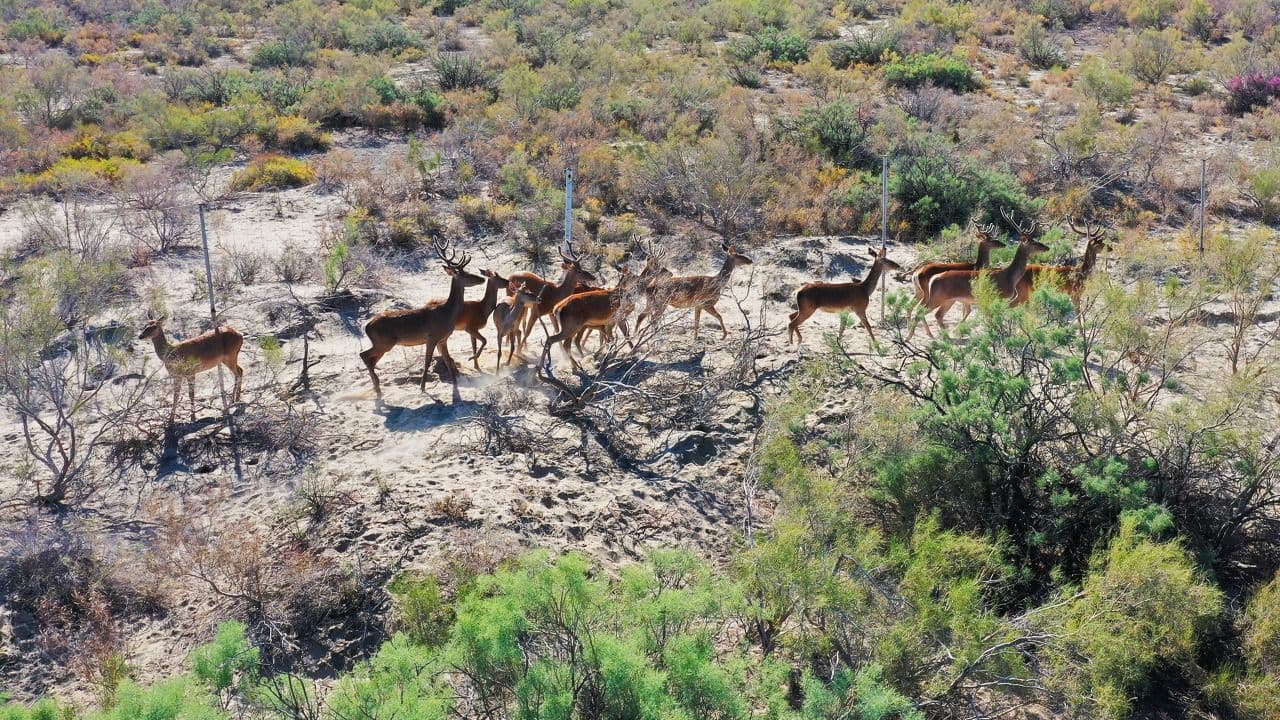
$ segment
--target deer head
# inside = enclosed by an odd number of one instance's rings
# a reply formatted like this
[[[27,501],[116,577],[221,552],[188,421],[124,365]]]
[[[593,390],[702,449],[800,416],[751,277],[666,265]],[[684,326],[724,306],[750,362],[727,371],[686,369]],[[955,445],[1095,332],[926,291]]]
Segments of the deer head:
[[[433,249],[441,261],[443,268],[447,274],[459,280],[464,287],[474,286],[485,282],[485,278],[465,270],[471,259],[465,252],[460,254],[453,248],[449,242],[442,239],[432,239],[432,245]]]

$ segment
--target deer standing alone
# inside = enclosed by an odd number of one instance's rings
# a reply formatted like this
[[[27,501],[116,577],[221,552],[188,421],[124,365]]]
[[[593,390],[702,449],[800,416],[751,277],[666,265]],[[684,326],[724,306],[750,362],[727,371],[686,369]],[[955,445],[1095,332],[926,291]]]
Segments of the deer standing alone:
[[[945,330],[944,316],[951,306],[957,302],[975,303],[972,285],[981,273],[989,276],[996,291],[1002,297],[1016,304],[1020,295],[1019,285],[1026,271],[1031,254],[1048,251],[1050,248],[1032,237],[1037,227],[1035,223],[1026,228],[1014,223],[1019,232],[1020,240],[1015,256],[1008,266],[999,271],[985,270],[953,270],[934,275],[929,284],[929,291],[925,304],[926,312],[933,312],[940,329]],[[922,319],[926,332],[934,337],[926,319]],[[907,338],[914,334],[915,326],[913,322]]]
[[[373,346],[360,353],[372,380],[378,401],[382,401],[381,387],[375,368],[382,357],[396,346],[426,346],[424,368],[419,390],[425,390],[426,377],[434,351],[438,349],[450,372],[455,393],[457,387],[458,369],[448,351],[447,340],[454,330],[463,307],[465,288],[481,284],[486,279],[465,270],[471,258],[464,254],[461,261],[445,242],[433,240],[432,245],[451,281],[449,296],[444,300],[435,300],[415,309],[386,311],[376,314],[365,326],[365,332]]]
[[[873,262],[865,277],[860,281],[843,283],[815,282],[804,285],[796,294],[797,311],[789,315],[788,344],[792,342],[793,336],[803,343],[800,327],[815,311],[836,312],[851,309],[856,313],[874,343],[874,334],[866,315],[869,300],[886,269],[901,270],[901,265],[887,258],[887,248],[883,245],[879,250],[867,249]],[[841,337],[845,329],[843,323],[840,331]]]
[[[721,243],[726,256],[721,268],[717,275],[703,276],[676,276],[656,278],[647,288],[646,307],[636,320],[637,332],[647,316],[652,324],[656,324],[668,306],[681,309],[694,308],[694,339],[697,339],[702,311],[706,312],[718,321],[722,330],[722,338],[727,336],[727,329],[715,305],[729,282],[733,272],[738,266],[753,263],[752,259],[727,243]]]
[[[193,421],[195,417],[195,399],[194,380],[196,375],[222,365],[232,371],[236,378],[232,402],[239,402],[242,385],[243,370],[238,363],[238,355],[243,345],[243,335],[230,326],[220,326],[216,329],[172,344],[165,335],[163,326],[165,318],[150,319],[139,335],[139,340],[151,339],[157,355],[163,363],[173,382],[173,399],[169,421],[173,421],[179,400],[181,383],[185,380],[188,386]]]

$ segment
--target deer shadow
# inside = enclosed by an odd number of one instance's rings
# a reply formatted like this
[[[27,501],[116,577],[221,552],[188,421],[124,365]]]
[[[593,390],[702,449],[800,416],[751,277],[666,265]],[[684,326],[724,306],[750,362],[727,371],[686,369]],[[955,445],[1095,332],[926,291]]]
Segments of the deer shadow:
[[[444,426],[457,420],[469,418],[479,413],[483,407],[482,403],[461,399],[455,396],[451,403],[445,403],[438,400],[431,400],[416,407],[401,406],[383,402],[376,406],[375,413],[384,417],[384,428],[391,432],[406,433],[420,432]]]

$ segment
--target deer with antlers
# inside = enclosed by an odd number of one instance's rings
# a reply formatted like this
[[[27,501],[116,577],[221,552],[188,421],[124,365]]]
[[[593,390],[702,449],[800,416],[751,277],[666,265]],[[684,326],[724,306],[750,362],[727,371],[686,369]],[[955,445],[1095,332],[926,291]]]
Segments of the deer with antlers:
[[[991,251],[995,248],[1003,247],[1004,243],[996,238],[997,229],[994,224],[975,225],[978,240],[976,259],[972,262],[932,262],[924,264],[911,271],[909,278],[918,303],[923,305],[926,297],[929,283],[935,275],[951,270],[979,270],[989,267]],[[972,309],[972,304],[962,303],[962,320],[967,319]]]
[[[1008,266],[999,271],[985,270],[950,270],[935,275],[930,281],[925,304],[926,312],[933,312],[940,329],[946,330],[944,316],[951,306],[958,302],[976,303],[972,289],[974,282],[981,274],[990,277],[997,293],[1002,297],[1016,303],[1020,295],[1019,285],[1026,271],[1031,254],[1048,251],[1048,247],[1033,238],[1039,226],[1034,222],[1026,228],[1006,216],[1007,221],[1017,229],[1020,239],[1014,258]],[[929,336],[934,337],[926,319],[922,321]],[[913,321],[907,337],[914,335],[915,325]]]
[[[796,294],[797,311],[789,315],[788,344],[792,342],[793,337],[803,343],[799,327],[817,311],[838,312],[851,309],[856,313],[874,343],[875,337],[865,312],[882,274],[887,270],[900,270],[901,266],[887,257],[887,248],[883,246],[877,251],[869,247],[868,252],[873,261],[865,277],[860,281],[841,283],[815,282],[804,285]],[[841,337],[845,329],[843,323],[840,330]]]
[[[536,305],[539,300],[537,296],[529,292],[522,282],[510,280],[506,288],[515,295],[497,304],[492,314],[497,340],[497,360],[495,364],[495,374],[499,371],[501,364],[503,341],[508,340],[509,347],[507,364],[510,364],[516,351],[521,327],[521,321],[528,309]]]
[[[481,300],[464,301],[462,309],[455,324],[455,329],[467,332],[470,337],[473,354],[470,358],[476,370],[480,369],[478,358],[487,345],[487,340],[481,332],[489,320],[497,305],[497,292],[499,288],[508,288],[509,280],[488,269],[482,269],[481,274],[487,278],[485,293]]]
[[[1028,300],[1036,282],[1047,274],[1056,274],[1064,279],[1064,289],[1078,309],[1081,293],[1096,264],[1098,255],[1103,249],[1110,249],[1105,238],[1105,229],[1096,227],[1086,219],[1084,229],[1078,228],[1072,220],[1068,223],[1073,232],[1087,240],[1086,248],[1079,263],[1075,266],[1065,265],[1054,266],[1030,264],[1019,283],[1019,294],[1014,304],[1022,304]]]
[[[185,380],[188,386],[193,421],[195,417],[195,397],[194,380],[196,375],[222,365],[229,369],[236,378],[232,402],[238,402],[241,394],[243,370],[238,363],[238,355],[243,345],[243,334],[228,326],[220,326],[216,329],[172,344],[164,334],[164,317],[149,320],[139,335],[139,340],[151,339],[157,355],[173,380],[173,399],[169,421],[173,422],[179,400],[181,384]]]
[[[655,325],[668,306],[681,309],[694,308],[694,340],[698,336],[702,311],[718,320],[722,331],[722,338],[727,336],[727,329],[720,314],[715,307],[736,268],[753,262],[751,258],[741,253],[734,246],[722,241],[722,248],[727,255],[717,275],[703,276],[676,276],[655,278],[646,289],[646,307],[636,320],[637,332],[646,317],[650,318],[651,325]]]
[[[426,345],[424,368],[419,390],[425,390],[426,378],[434,352],[438,349],[450,373],[455,393],[459,371],[448,351],[447,341],[456,326],[463,307],[465,288],[482,284],[486,279],[465,270],[471,258],[464,253],[460,259],[445,241],[433,240],[432,245],[451,281],[449,294],[446,299],[432,301],[421,307],[407,310],[391,310],[378,313],[365,326],[365,332],[372,344],[371,348],[360,353],[372,380],[378,401],[382,401],[381,387],[375,368],[382,357],[396,346],[411,346]]]
[[[583,282],[596,282],[595,276],[581,267],[581,259],[573,250],[572,245],[567,242],[559,249],[564,273],[560,282],[555,284],[531,272],[517,272],[508,277],[509,282],[519,282],[529,292],[540,298],[537,304],[527,308],[519,345],[523,349],[535,323],[543,316],[551,313],[557,303],[575,293]],[[514,296],[509,286],[507,295]],[[558,327],[552,328],[558,331]]]

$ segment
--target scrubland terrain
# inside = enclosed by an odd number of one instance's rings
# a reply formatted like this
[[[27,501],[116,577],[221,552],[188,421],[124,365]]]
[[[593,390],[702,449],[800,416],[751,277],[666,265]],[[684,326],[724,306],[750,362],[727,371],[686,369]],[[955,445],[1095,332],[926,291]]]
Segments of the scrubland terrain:
[[[117,2],[0,1],[0,718],[700,718],[1273,718],[1280,715],[1280,377],[1277,373],[1280,52],[1274,7],[1240,0],[978,2],[526,0]],[[452,274],[536,272],[557,283],[574,255],[597,287],[614,288],[632,336],[589,337],[576,370],[540,321],[511,365],[499,360],[494,322],[474,363],[465,331],[447,340],[459,378],[437,357],[423,377],[424,346],[396,347],[379,361],[380,399],[361,359],[371,318],[448,297]],[[973,315],[952,308],[945,333],[916,301],[911,276],[932,261],[970,261],[981,236],[999,240],[990,265],[1019,268],[1019,240],[1045,265],[1025,292],[1002,296],[1000,274],[973,281]],[[210,330],[210,285],[218,322],[242,333],[243,395],[226,369],[196,375],[194,407],[142,332],[159,317],[172,343]],[[730,247],[747,258],[716,287],[723,322],[676,307],[638,325],[638,314],[676,292],[646,269],[715,277]],[[855,281],[883,277],[866,306],[874,341],[853,309],[811,316],[792,345],[787,326],[806,283]],[[570,247],[564,246],[564,170],[575,171]],[[888,157],[888,243],[881,245],[881,162]],[[212,264],[201,252],[200,206]]]

